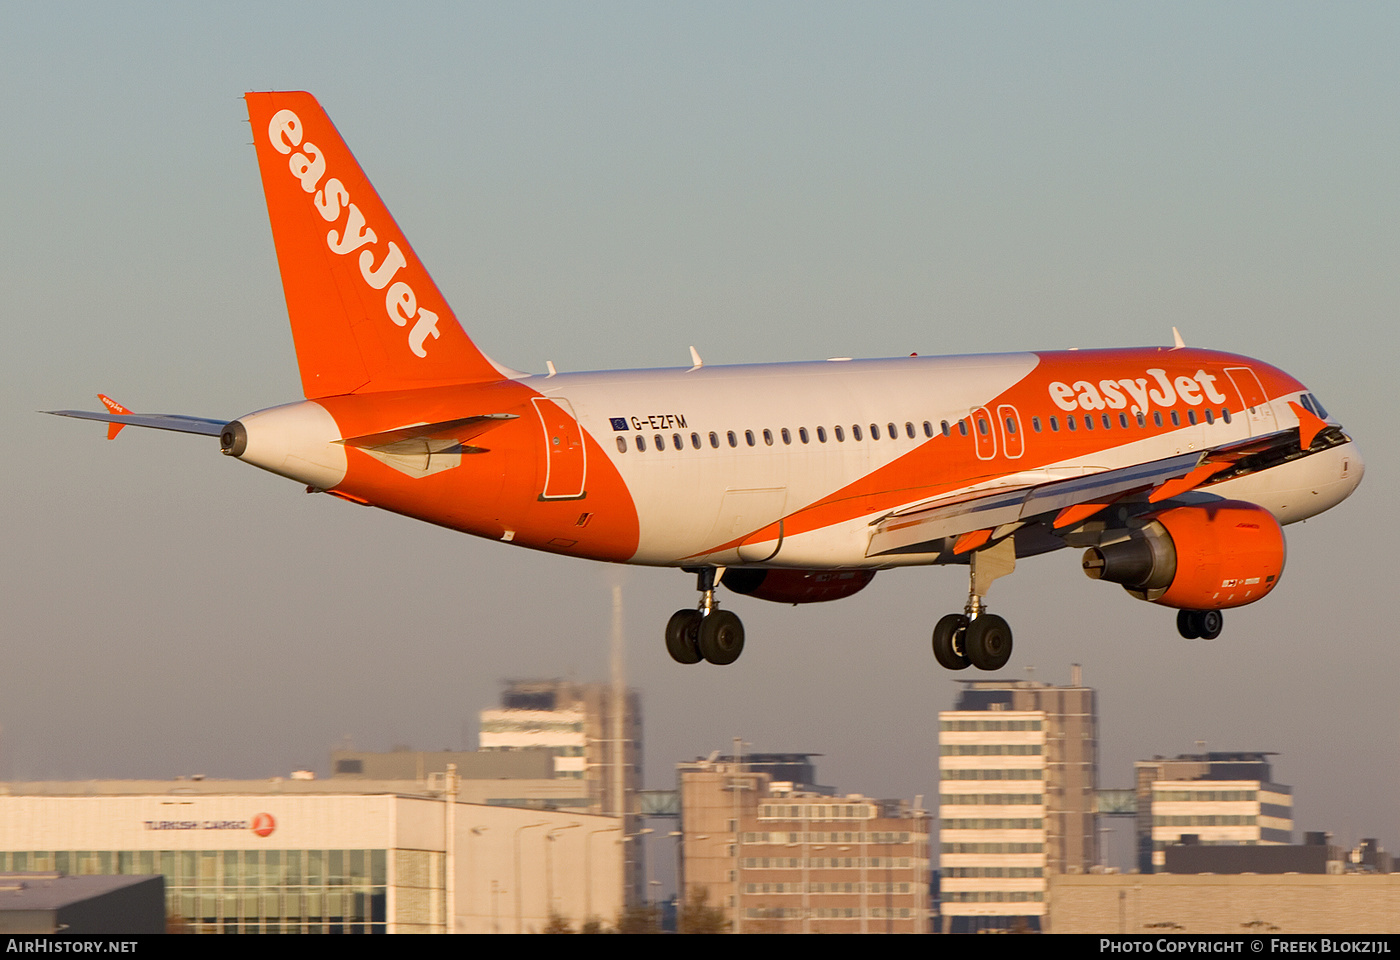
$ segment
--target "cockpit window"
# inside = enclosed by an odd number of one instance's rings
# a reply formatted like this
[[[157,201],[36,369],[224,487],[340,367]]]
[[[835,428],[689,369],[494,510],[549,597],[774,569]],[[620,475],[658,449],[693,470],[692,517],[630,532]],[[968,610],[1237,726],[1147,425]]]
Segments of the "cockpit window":
[[[1314,394],[1305,394],[1305,398],[1310,398],[1314,412],[1321,418],[1325,420],[1329,419],[1329,414]]]

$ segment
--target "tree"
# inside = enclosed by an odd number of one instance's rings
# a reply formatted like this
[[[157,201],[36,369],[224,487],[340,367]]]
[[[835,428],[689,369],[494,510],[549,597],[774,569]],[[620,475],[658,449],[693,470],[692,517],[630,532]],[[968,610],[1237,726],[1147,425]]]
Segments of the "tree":
[[[617,932],[621,934],[657,934],[661,932],[660,925],[660,913],[658,908],[652,905],[638,904],[626,907],[619,917],[617,925]]]
[[[708,904],[708,889],[704,887],[693,887],[681,907],[678,922],[678,932],[684,934],[717,934],[729,932],[730,924],[721,908]]]
[[[556,913],[551,915],[547,924],[542,932],[545,934],[572,934],[574,931],[568,920]]]

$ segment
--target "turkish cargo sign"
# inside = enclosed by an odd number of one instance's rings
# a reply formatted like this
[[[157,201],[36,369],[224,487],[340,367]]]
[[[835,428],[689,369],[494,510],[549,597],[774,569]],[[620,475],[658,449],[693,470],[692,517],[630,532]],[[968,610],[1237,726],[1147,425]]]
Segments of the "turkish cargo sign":
[[[267,837],[276,829],[276,823],[271,814],[261,813],[250,820],[151,820],[143,821],[146,830],[250,830],[260,837]]]

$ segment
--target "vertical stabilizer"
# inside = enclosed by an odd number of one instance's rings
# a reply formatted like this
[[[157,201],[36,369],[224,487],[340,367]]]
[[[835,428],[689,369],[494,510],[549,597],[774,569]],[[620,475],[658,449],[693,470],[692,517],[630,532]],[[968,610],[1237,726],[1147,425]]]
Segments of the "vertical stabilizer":
[[[494,381],[513,373],[492,363],[467,335],[321,106],[306,92],[247,93],[246,99],[305,396],[310,399],[351,393],[409,388],[433,383]]]

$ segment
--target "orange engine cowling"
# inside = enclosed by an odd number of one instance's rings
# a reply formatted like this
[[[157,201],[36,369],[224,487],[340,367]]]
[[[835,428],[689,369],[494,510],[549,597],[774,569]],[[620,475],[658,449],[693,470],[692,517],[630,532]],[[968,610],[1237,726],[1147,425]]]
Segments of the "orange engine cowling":
[[[863,570],[831,570],[827,571],[743,568],[728,568],[721,579],[721,583],[733,592],[769,601],[794,604],[820,602],[840,599],[853,595],[869,584],[875,575],[875,571]]]
[[[1146,525],[1126,540],[1087,549],[1082,564],[1088,577],[1119,583],[1134,597],[1180,609],[1217,610],[1245,605],[1265,597],[1278,582],[1285,564],[1286,548],[1282,527],[1265,508],[1243,501],[1222,501],[1173,508],[1149,515]]]

